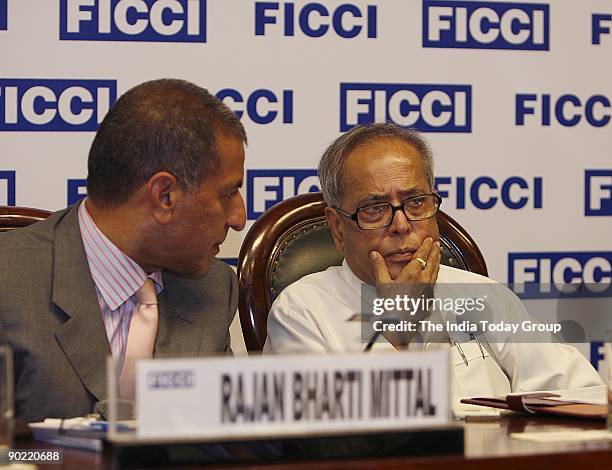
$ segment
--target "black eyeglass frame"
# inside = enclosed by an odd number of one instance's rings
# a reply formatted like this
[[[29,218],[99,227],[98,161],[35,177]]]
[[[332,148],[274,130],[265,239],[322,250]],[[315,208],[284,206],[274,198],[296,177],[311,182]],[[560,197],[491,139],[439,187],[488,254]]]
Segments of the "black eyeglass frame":
[[[430,193],[415,195],[401,201],[400,205],[395,205],[388,203],[381,202],[357,208],[355,212],[352,214],[336,206],[331,206],[342,215],[355,221],[360,229],[365,230],[376,230],[390,226],[393,222],[395,214],[398,210],[402,211],[408,221],[417,221],[426,220],[436,216],[438,214],[442,201],[442,197],[438,194],[434,192]],[[358,217],[358,213],[362,210],[382,204],[388,204],[392,210],[392,216],[387,224],[373,228],[365,228],[360,225]],[[405,202],[424,196],[432,196],[437,200],[436,212],[429,217],[421,218],[411,218],[404,209]]]

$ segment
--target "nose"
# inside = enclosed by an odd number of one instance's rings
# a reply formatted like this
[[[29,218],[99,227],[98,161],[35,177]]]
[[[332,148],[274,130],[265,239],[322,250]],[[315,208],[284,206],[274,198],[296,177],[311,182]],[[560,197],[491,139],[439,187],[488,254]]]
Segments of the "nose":
[[[407,218],[403,210],[399,209],[394,212],[392,222],[389,228],[389,234],[402,234],[410,231],[411,229],[410,221]]]
[[[233,229],[237,231],[243,230],[246,224],[246,211],[244,201],[241,194],[237,192],[237,197],[235,197],[230,208],[230,211],[228,215],[227,222],[228,226]]]

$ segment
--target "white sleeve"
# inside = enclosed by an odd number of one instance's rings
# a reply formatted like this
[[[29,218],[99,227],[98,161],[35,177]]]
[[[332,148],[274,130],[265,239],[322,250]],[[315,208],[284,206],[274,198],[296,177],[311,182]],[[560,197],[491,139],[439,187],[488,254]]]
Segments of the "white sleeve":
[[[580,388],[597,385],[601,385],[603,381],[597,372],[582,354],[572,346],[555,342],[550,334],[546,338],[542,337],[541,342],[525,343],[517,343],[512,340],[492,345],[494,353],[510,380],[512,391],[523,392],[538,390],[554,390]],[[517,320],[521,318],[531,318],[522,303],[514,293],[508,290],[506,301],[508,317]]]
[[[274,301],[269,314],[267,324],[267,337],[263,352],[269,354],[314,353],[323,353],[327,352],[324,339],[318,327],[311,316],[306,305],[292,298],[290,292],[285,291]]]
[[[528,344],[523,343],[510,345],[513,350],[507,362],[508,371],[511,376],[511,383],[512,391],[522,392],[538,390],[549,390],[572,389],[598,385],[602,385],[603,381],[593,367],[579,351],[570,345],[551,343],[546,344],[532,343]]]

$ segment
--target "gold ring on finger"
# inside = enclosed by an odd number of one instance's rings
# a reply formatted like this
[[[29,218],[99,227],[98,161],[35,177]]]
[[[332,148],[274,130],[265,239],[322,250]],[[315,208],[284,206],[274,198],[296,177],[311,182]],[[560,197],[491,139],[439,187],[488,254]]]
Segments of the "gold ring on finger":
[[[414,258],[420,263],[422,269],[426,269],[425,268],[427,264],[427,261],[419,257]]]

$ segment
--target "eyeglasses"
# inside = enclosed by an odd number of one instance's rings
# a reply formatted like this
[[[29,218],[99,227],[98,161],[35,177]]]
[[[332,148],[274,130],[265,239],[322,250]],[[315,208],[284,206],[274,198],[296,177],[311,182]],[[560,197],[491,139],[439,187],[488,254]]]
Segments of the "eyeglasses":
[[[400,205],[395,206],[390,203],[379,203],[359,208],[352,214],[343,210],[336,206],[332,207],[342,215],[357,222],[358,226],[364,230],[372,230],[386,227],[392,224],[396,211],[402,210],[408,221],[418,221],[428,219],[433,217],[437,214],[442,201],[442,197],[435,193],[429,193],[411,197],[402,201]]]

